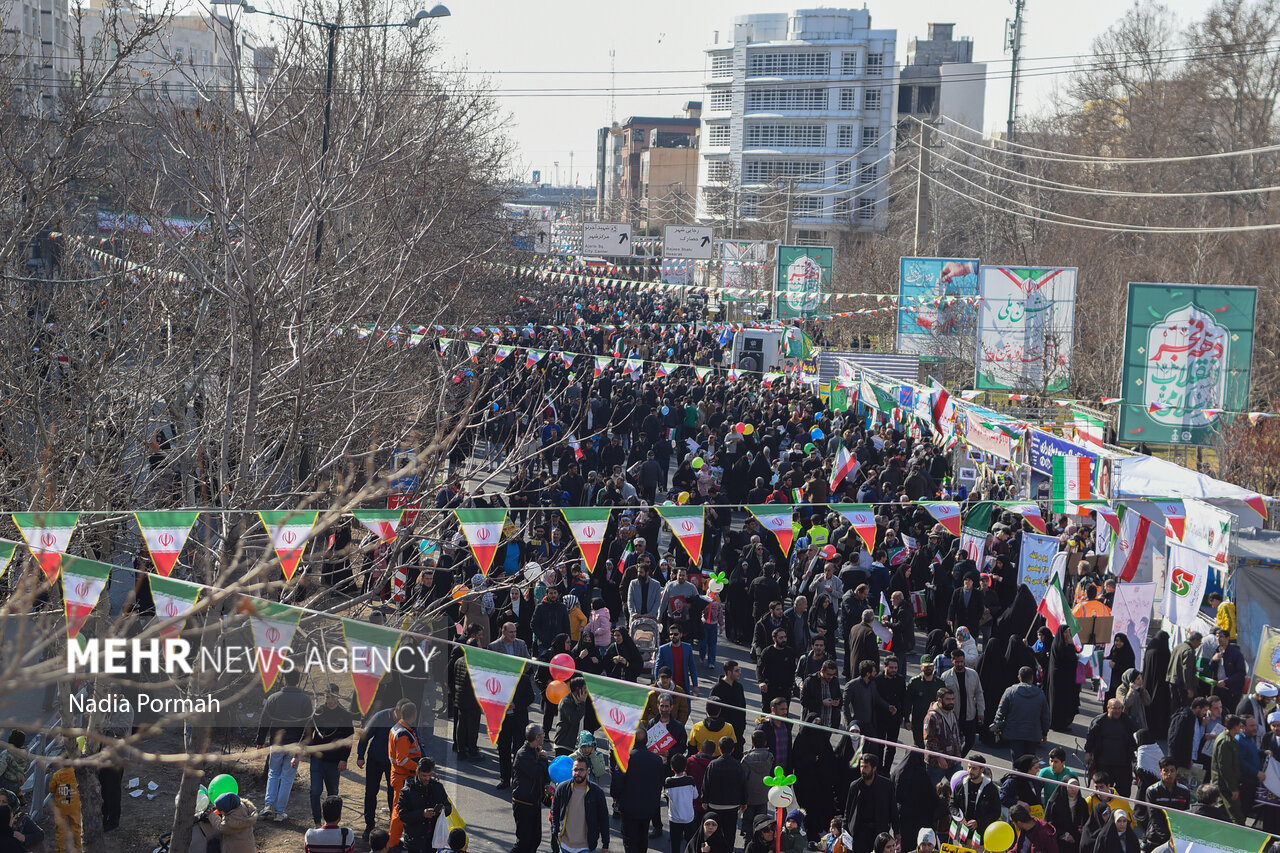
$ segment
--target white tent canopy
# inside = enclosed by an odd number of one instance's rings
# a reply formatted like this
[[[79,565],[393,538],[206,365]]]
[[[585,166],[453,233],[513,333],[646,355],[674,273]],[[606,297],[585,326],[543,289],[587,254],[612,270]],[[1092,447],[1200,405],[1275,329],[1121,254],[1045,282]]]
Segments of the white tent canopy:
[[[1141,455],[1114,459],[1112,474],[1112,498],[1168,497],[1173,498],[1196,498],[1236,514],[1242,527],[1260,527],[1264,519],[1262,512],[1265,505],[1260,494],[1191,470],[1172,462],[1153,457]]]

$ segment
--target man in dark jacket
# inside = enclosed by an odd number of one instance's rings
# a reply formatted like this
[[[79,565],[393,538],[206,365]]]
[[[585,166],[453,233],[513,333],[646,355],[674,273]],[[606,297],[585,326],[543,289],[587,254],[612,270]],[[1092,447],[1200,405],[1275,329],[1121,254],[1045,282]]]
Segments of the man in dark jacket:
[[[847,794],[844,816],[846,830],[853,839],[853,851],[866,851],[874,849],[876,836],[882,832],[896,833],[898,829],[898,811],[893,784],[889,778],[877,772],[881,765],[879,758],[875,754],[863,753],[859,763],[859,778],[852,783]]]
[[[1018,677],[1019,683],[1006,689],[999,702],[993,721],[993,731],[1010,746],[1012,761],[1026,754],[1035,754],[1040,744],[1045,742],[1050,728],[1051,717],[1048,702],[1043,690],[1034,684],[1034,670],[1026,666],[1019,668]]]
[[[1001,811],[998,788],[984,773],[984,767],[986,760],[983,756],[975,754],[969,759],[966,775],[954,789],[950,805],[950,811],[953,819],[981,834],[990,823],[1000,819]]]
[[[653,812],[659,808],[665,772],[662,760],[647,749],[647,735],[641,728],[637,733],[629,755],[627,771],[615,771],[611,787],[611,792],[615,805],[621,810],[624,853],[645,853],[648,847],[647,829]]]
[[[1213,694],[1222,698],[1223,708],[1232,709],[1237,707],[1243,694],[1246,671],[1246,665],[1241,651],[1238,645],[1230,643],[1228,631],[1218,628],[1215,632],[1216,648],[1207,664],[1208,676],[1214,680]]]
[[[511,786],[512,804],[516,839],[510,853],[536,853],[542,842],[542,803],[551,787],[548,768],[549,762],[542,750],[544,735],[542,727],[536,724],[529,724],[525,731],[525,746],[516,754],[513,764],[513,778]]]
[[[794,674],[796,670],[797,660],[796,652],[788,643],[788,636],[785,628],[778,628],[773,631],[773,644],[760,653],[757,669],[757,679],[761,694],[762,709],[768,711],[773,700],[779,698],[791,699],[794,689]]]
[[[305,727],[313,712],[311,697],[298,686],[301,678],[301,671],[296,668],[283,673],[284,688],[279,692],[271,695],[265,702],[256,739],[256,745],[260,749],[267,745],[274,747],[268,761],[268,775],[262,816],[285,812],[296,775],[296,760],[285,747],[291,747],[302,739]]]
[[[408,779],[400,792],[399,807],[400,818],[404,825],[403,843],[406,853],[430,853],[437,820],[444,819],[453,810],[443,785],[434,777],[434,759],[425,756],[419,761],[416,774]]]
[[[1210,701],[1204,697],[1197,697],[1190,702],[1190,707],[1185,706],[1178,708],[1173,714],[1168,735],[1169,757],[1175,761],[1181,775],[1193,785],[1203,782],[1205,774],[1201,762],[1200,748],[1207,728],[1206,718],[1210,707]]]
[[[910,679],[906,686],[906,705],[905,712],[908,716],[912,727],[914,742],[917,747],[924,747],[924,720],[930,708],[936,699],[938,689],[943,686],[941,679],[936,677],[934,658],[926,654],[921,656],[920,667],[920,674]]]
[[[846,728],[856,721],[862,734],[876,738],[881,737],[879,721],[896,713],[897,709],[891,707],[879,694],[875,681],[877,666],[876,661],[861,661],[858,678],[849,682],[844,691],[843,704]],[[864,749],[880,758],[883,754],[883,747],[878,744],[867,744]]]
[[[961,626],[968,627],[973,635],[977,637],[985,607],[983,591],[976,587],[978,576],[976,572],[970,571],[963,576],[963,584],[961,588],[954,591],[948,611],[948,622],[953,632]]]
[[[1120,796],[1127,799],[1130,795],[1133,775],[1131,767],[1136,749],[1134,737],[1135,729],[1132,720],[1124,714],[1123,703],[1118,699],[1112,699],[1107,704],[1105,713],[1094,718],[1089,727],[1084,746],[1086,765],[1104,771],[1113,778],[1116,791]]]
[[[361,736],[357,744],[357,766],[365,772],[364,820],[366,837],[375,828],[379,790],[384,781],[387,786],[387,809],[391,808],[394,799],[390,781],[390,764],[387,747],[388,735],[397,721],[397,708],[385,708],[374,713],[363,725]]]
[[[876,724],[882,738],[887,741],[897,743],[902,725],[906,699],[906,683],[899,671],[899,658],[892,656],[885,656],[881,672],[875,678],[873,682],[877,693],[888,706],[877,715]],[[892,747],[886,747],[883,762],[883,767],[892,768],[897,751]]]
[[[800,703],[806,714],[818,715],[820,724],[830,727],[838,727],[840,722],[841,690],[836,674],[837,668],[834,660],[827,659],[822,662],[819,672],[806,678],[802,684]]]
[[[569,634],[571,629],[568,611],[560,599],[559,589],[549,587],[541,603],[536,606],[532,615],[531,628],[539,649],[547,649],[552,647],[555,637],[560,634]]]
[[[733,727],[739,744],[743,743],[747,740],[746,725],[746,707],[745,692],[741,682],[741,667],[736,661],[730,660],[724,663],[722,676],[711,690],[710,699],[721,703],[721,717]]]
[[[1199,691],[1198,668],[1198,650],[1203,638],[1201,632],[1193,631],[1188,634],[1186,641],[1175,647],[1172,653],[1166,675],[1172,708],[1186,707]]]
[[[1170,809],[1185,811],[1190,807],[1191,793],[1187,787],[1179,783],[1177,763],[1169,755],[1160,759],[1160,781],[1147,787],[1141,799],[1152,807],[1137,805],[1135,817],[1143,830],[1143,850],[1147,853],[1170,841],[1171,835],[1167,817],[1164,812]]]
[[[849,631],[844,673],[845,679],[852,679],[860,670],[860,664],[867,659],[879,663],[879,651],[878,640],[872,627],[875,617],[874,611],[868,608],[862,612],[859,623]]]
[[[892,652],[898,658],[900,672],[906,673],[908,655],[915,651],[915,636],[914,613],[912,603],[901,590],[894,590],[890,599],[890,611],[883,624],[892,631]]]
[[[586,759],[574,759],[571,779],[558,784],[553,795],[550,814],[552,838],[557,841],[561,848],[583,849],[593,852],[599,850],[605,853],[609,850],[609,811],[603,790],[588,779],[589,769]],[[570,811],[570,805],[575,802],[581,804]]]
[[[731,828],[736,824],[739,811],[747,802],[747,781],[745,768],[734,755],[734,741],[728,737],[722,737],[719,742],[720,756],[712,760],[707,767],[702,786],[703,794],[702,799],[703,807],[720,825]]]

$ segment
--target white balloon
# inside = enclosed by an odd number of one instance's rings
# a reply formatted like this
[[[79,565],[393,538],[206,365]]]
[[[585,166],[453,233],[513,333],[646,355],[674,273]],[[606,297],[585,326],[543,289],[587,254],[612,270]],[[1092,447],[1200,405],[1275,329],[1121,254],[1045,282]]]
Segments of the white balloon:
[[[526,579],[531,582],[537,582],[541,577],[543,569],[539,563],[531,562],[524,567],[523,572]]]
[[[777,786],[769,788],[768,795],[768,801],[769,805],[775,808],[781,808],[785,809],[789,808],[794,804],[795,800],[794,794],[790,786]]]
[[[712,594],[716,594],[722,591],[724,587],[723,582],[716,580],[711,580],[708,584],[708,591]]]

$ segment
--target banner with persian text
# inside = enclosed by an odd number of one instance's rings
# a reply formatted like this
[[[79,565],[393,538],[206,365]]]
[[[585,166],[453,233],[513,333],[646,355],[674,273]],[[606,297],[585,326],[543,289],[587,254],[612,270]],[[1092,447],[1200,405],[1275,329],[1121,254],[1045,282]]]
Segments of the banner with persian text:
[[[987,390],[1056,392],[1066,388],[1070,377],[1077,270],[1072,268],[982,266],[979,272],[980,302],[978,309],[975,388]]]

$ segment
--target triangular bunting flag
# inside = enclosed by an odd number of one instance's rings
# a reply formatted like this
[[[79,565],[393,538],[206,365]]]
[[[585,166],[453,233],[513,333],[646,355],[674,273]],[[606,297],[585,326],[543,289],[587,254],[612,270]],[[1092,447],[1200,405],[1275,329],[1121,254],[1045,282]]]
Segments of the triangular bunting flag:
[[[695,367],[694,370],[696,377],[699,382],[705,382],[706,377],[710,374],[712,368],[706,367]]]
[[[403,514],[403,509],[382,510],[378,509],[352,510],[352,516],[383,542],[391,542],[395,540]]]
[[[57,578],[62,555],[66,551],[78,519],[79,513],[53,513],[13,513],[12,518],[27,542],[29,549],[40,565],[50,584]]]
[[[491,742],[496,746],[507,709],[523,674],[525,663],[523,658],[465,645],[463,650],[476,700],[483,710]]]
[[[162,635],[167,637],[179,633],[185,626],[186,619],[192,611],[202,589],[200,585],[164,576],[149,574],[148,578],[157,617],[163,622],[178,619],[161,630]]]
[[[3,577],[8,567],[17,548],[17,543],[5,541],[0,541],[0,577]]]
[[[285,511],[261,511],[259,515],[270,536],[271,543],[280,561],[281,567],[287,580],[291,580],[295,572],[319,514],[318,511],[305,511],[287,510]]]
[[[510,346],[499,346],[495,348],[494,360],[496,364],[500,364],[514,352],[514,347]]]
[[[100,599],[101,593],[108,583],[112,566],[88,559],[67,555],[62,557],[62,580],[67,635],[69,639],[75,638]]]
[[[599,720],[611,742],[618,765],[626,773],[631,749],[637,728],[641,721],[641,714],[651,692],[650,688],[634,684],[607,679],[600,676],[582,672],[582,676],[585,680]]]
[[[298,627],[302,613],[302,609],[250,596],[253,608],[250,616],[257,652],[257,665],[265,691],[269,691],[276,680],[285,652],[289,648]]]
[[[794,532],[792,520],[794,509],[793,505],[783,504],[760,504],[744,506],[760,522],[762,526],[774,533],[784,555],[789,555],[794,536]]]
[[[478,363],[478,356],[483,344],[469,341],[466,344],[470,360]]]
[[[1186,515],[1183,501],[1179,499],[1158,499],[1153,501],[1165,516],[1165,526],[1166,534],[1173,536],[1178,542],[1182,541],[1185,529]]]
[[[961,516],[959,504],[955,502],[937,501],[920,501],[919,503],[940,523],[951,533],[957,537],[961,535]]]
[[[594,377],[599,378],[603,371],[611,365],[613,360],[611,356],[595,356]]]
[[[482,573],[487,574],[491,567],[504,525],[507,512],[505,507],[495,509],[458,509],[455,513]]]
[[[187,512],[135,512],[135,516],[157,571],[163,577],[169,576],[177,562],[193,526],[199,515],[198,510]]]
[[[875,549],[875,543],[877,535],[877,528],[873,507],[869,504],[838,504],[833,507],[845,518],[849,521],[866,546],[868,552],[873,553]]]
[[[704,509],[700,506],[674,506],[660,506],[654,507],[668,524],[673,534],[681,543],[693,564],[697,565],[700,561],[704,526]]]
[[[1268,847],[1271,838],[1267,833],[1242,826],[1236,826],[1220,821],[1209,821],[1194,813],[1183,814],[1171,808],[1164,812],[1167,816],[1171,834],[1178,853],[1259,853]]]
[[[351,619],[342,618],[342,627],[349,654],[350,672],[358,705],[362,714],[368,714],[383,676],[389,671],[402,635],[400,631]]]
[[[453,340],[449,338],[441,337],[437,341],[437,345],[441,356],[445,355],[449,346]]]
[[[1025,501],[1000,501],[998,505],[1010,511],[1020,515],[1039,533],[1043,535],[1046,531],[1046,525],[1038,505],[1033,502]]]
[[[609,520],[610,507],[581,507],[577,508],[563,507],[562,511],[589,571],[593,573],[597,564],[602,543]]]
[[[546,354],[546,350],[534,349],[528,349],[526,355],[526,369],[532,369]]]

